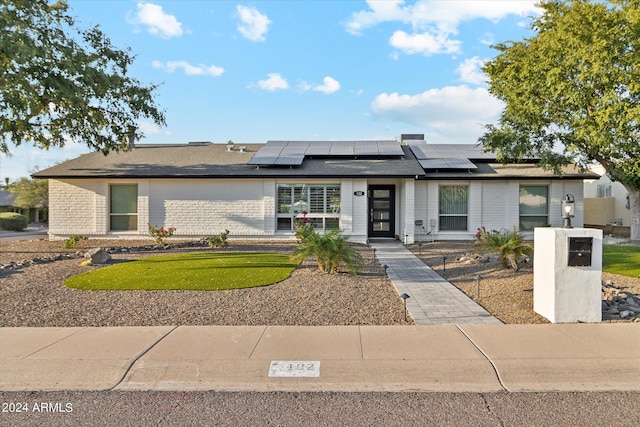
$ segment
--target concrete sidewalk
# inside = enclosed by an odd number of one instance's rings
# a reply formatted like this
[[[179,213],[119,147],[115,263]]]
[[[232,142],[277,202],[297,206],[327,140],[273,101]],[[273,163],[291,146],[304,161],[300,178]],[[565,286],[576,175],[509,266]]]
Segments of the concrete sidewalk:
[[[450,325],[475,324],[480,325],[501,324],[503,323],[492,315],[457,288],[440,276],[398,241],[392,241],[384,242],[378,241],[371,243],[371,247],[375,249],[377,257],[381,265],[388,265],[387,274],[399,294],[406,293],[411,297],[406,301],[408,310],[417,325]]]
[[[340,391],[433,391],[444,392],[546,391],[640,391],[640,325],[619,324],[471,325],[419,327],[415,326],[346,326],[324,327],[270,326],[200,326],[69,328],[0,328],[0,389],[5,391],[98,390]]]

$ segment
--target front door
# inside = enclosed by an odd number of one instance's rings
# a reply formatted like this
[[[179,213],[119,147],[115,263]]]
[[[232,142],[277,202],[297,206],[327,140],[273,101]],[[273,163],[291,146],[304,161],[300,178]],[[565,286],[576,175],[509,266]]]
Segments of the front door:
[[[369,237],[395,237],[395,186],[391,185],[371,185],[368,192],[369,198],[369,222],[368,233]]]

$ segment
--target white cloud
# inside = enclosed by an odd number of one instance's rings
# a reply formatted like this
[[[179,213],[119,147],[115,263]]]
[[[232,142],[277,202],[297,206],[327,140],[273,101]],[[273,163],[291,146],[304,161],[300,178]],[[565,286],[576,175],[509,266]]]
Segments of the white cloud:
[[[368,10],[363,10],[353,13],[344,26],[349,33],[356,35],[361,34],[364,30],[385,22],[397,22],[411,26],[412,34],[402,31],[395,31],[390,40],[391,44],[406,53],[412,54],[455,53],[459,51],[460,42],[456,40],[449,40],[449,36],[457,34],[458,25],[462,22],[477,19],[486,19],[496,22],[509,15],[526,16],[540,13],[540,9],[536,5],[539,0],[505,1],[498,0],[448,1],[421,0],[406,6],[404,0],[383,1],[367,0]]]
[[[300,80],[298,83],[297,88],[299,92],[305,92],[310,90],[313,89],[313,86],[307,82],[303,80]]]
[[[135,24],[141,24],[147,27],[147,31],[152,34],[165,38],[180,36],[183,34],[182,25],[176,18],[175,16],[165,13],[161,6],[150,3],[141,3],[143,2],[137,4],[138,11],[135,18],[129,21]]]
[[[263,90],[272,91],[286,89],[289,87],[288,83],[280,74],[276,73],[269,73],[267,79],[258,81],[257,86]]]
[[[341,88],[340,83],[336,80],[329,76],[325,76],[323,80],[323,84],[313,87],[313,90],[316,91],[322,92],[326,94],[332,94],[336,92]]]
[[[150,122],[143,121],[139,121],[137,124],[140,131],[146,135],[171,135],[170,131],[161,127],[154,123]]]
[[[326,94],[332,94],[338,91],[341,86],[339,82],[330,76],[326,76],[323,80],[323,84],[319,85],[313,85],[307,82],[302,80],[298,83],[297,87],[300,92],[305,92],[311,90],[325,93]]]
[[[415,34],[408,34],[403,31],[396,31],[390,39],[390,44],[405,53],[410,54],[422,54],[429,56],[433,54],[446,53],[459,53],[461,42],[456,40],[452,40],[448,39],[448,34],[442,33],[434,35],[427,32]]]
[[[237,10],[240,21],[237,27],[238,31],[247,39],[253,41],[264,41],[266,33],[267,33],[269,24],[271,23],[266,14],[261,14],[256,8],[238,5]]]
[[[430,139],[434,142],[467,143],[475,142],[483,133],[485,124],[495,122],[505,104],[491,96],[485,88],[477,88],[473,89],[464,86],[450,86],[439,89],[431,89],[415,95],[401,95],[397,93],[382,93],[375,98],[371,106],[373,114],[379,118],[426,128],[432,134]]]
[[[65,136],[65,143],[64,147],[52,147],[48,150],[40,149],[29,143],[24,143],[17,147],[10,146],[12,157],[7,157],[3,154],[0,154],[0,179],[3,184],[5,177],[10,178],[11,181],[15,181],[22,177],[29,177],[30,173],[48,168],[58,163],[75,158],[81,155],[92,151],[86,144],[74,142]]]
[[[361,34],[364,29],[369,28],[386,21],[406,21],[409,17],[410,11],[401,7],[404,3],[404,0],[375,1],[367,0],[369,10],[354,12],[351,18],[346,24],[347,31],[355,35]]]
[[[505,1],[499,0],[449,1],[420,0],[407,6],[403,0],[383,1],[367,0],[369,10],[360,11],[353,13],[350,20],[345,24],[347,31],[353,34],[359,34],[364,30],[384,22],[400,22],[411,24],[414,30],[429,28],[436,26],[454,28],[461,22],[481,18],[496,22],[509,15],[526,16],[540,13],[540,9],[536,6],[538,0]]]
[[[471,58],[465,59],[458,67],[456,71],[460,76],[461,82],[477,85],[485,85],[487,80],[487,75],[482,71],[482,67],[485,63],[487,61],[476,56]]]
[[[205,66],[207,65],[197,65],[199,66],[192,65],[185,61],[169,61],[165,63],[158,61],[153,61],[152,66],[156,68],[164,69],[168,72],[172,73],[179,69],[183,69],[186,75],[206,75],[218,77],[224,73],[224,68],[213,65]]]

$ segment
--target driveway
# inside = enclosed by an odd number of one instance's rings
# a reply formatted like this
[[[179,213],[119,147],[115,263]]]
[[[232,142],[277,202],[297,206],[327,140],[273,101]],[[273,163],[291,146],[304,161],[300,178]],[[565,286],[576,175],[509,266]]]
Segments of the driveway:
[[[3,230],[0,229],[0,242],[3,241],[9,242],[10,241],[35,240],[47,237],[48,229],[46,224],[31,224],[24,230],[19,232]]]

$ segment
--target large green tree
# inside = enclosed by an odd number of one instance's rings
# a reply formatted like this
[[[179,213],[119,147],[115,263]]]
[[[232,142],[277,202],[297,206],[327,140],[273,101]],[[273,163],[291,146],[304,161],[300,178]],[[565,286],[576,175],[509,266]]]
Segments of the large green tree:
[[[137,129],[137,121],[142,118],[149,119],[162,127],[165,123],[164,112],[159,109],[154,100],[155,85],[146,86],[127,74],[134,58],[130,51],[117,49],[97,26],[84,30],[77,26],[65,1],[33,0],[0,0],[0,153],[10,155],[10,144],[17,146],[25,142],[32,142],[37,148],[47,149],[54,146],[62,147],[70,140],[85,143],[91,148],[107,153],[113,150],[127,150],[130,136],[140,138],[144,135]]]
[[[48,210],[48,180],[36,179],[31,179],[23,177],[8,187],[8,190],[16,196],[12,206],[26,209],[31,208],[38,208]]]
[[[560,171],[560,167],[571,162],[586,168],[595,162],[601,164],[612,179],[623,184],[630,194],[632,224],[631,235],[633,240],[640,240],[640,0],[614,0],[610,2],[577,0],[573,1],[550,1],[541,3],[542,14],[533,20],[534,35],[521,41],[511,41],[495,45],[500,54],[485,64],[484,70],[489,76],[490,92],[506,104],[498,126],[489,125],[480,141],[488,150],[495,151],[502,160],[511,161],[530,156],[540,156],[542,165]]]

